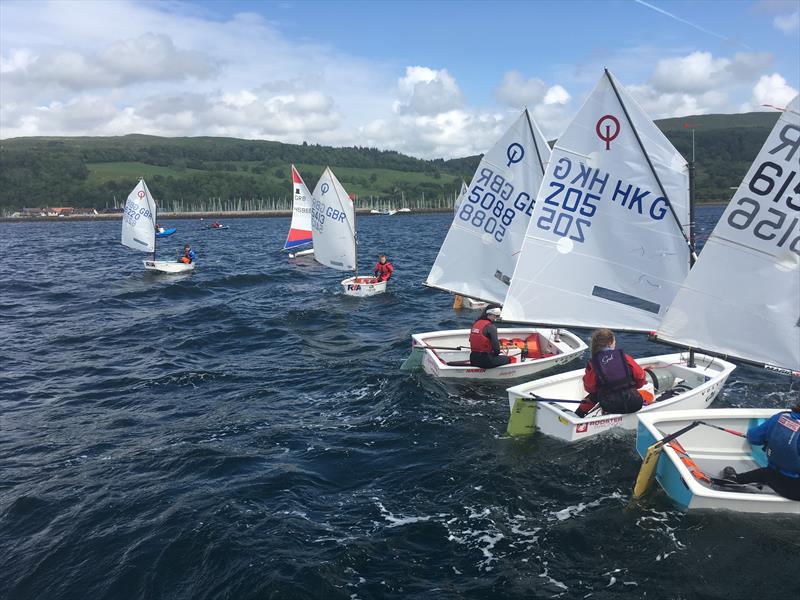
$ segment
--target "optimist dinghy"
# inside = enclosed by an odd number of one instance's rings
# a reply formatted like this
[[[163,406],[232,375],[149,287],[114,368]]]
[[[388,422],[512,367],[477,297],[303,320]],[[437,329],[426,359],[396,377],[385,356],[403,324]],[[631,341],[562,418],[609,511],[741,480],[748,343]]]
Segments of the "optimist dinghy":
[[[512,435],[528,435],[536,430],[568,442],[586,440],[616,427],[633,430],[637,427],[637,415],[678,409],[701,409],[707,407],[717,395],[735,366],[721,359],[696,354],[694,367],[688,367],[688,354],[676,354],[637,359],[638,364],[645,370],[648,382],[640,391],[645,404],[639,412],[628,414],[603,414],[598,410],[581,419],[574,410],[586,394],[583,385],[583,369],[556,375],[512,387],[507,390],[511,415],[507,432]]]
[[[292,218],[288,235],[283,250],[288,252],[289,259],[314,254],[313,248],[299,249],[303,246],[311,244],[313,240],[311,219],[312,207],[312,196],[295,166],[291,165],[293,184],[293,201]]]
[[[484,369],[470,365],[469,330],[457,330],[412,334],[412,352],[424,353],[420,360],[422,368],[428,375],[448,380],[499,381],[533,376],[544,371],[566,364],[582,353],[586,346],[582,340],[573,334],[563,330],[526,327],[498,329],[502,352],[511,358],[512,363],[489,369]]]
[[[158,238],[171,236],[173,234],[177,231],[177,228],[173,227],[174,228],[163,228],[159,231],[156,231],[155,236],[156,237]]]
[[[698,421],[709,424],[714,427],[700,425],[691,429],[664,445],[655,469],[655,477],[661,487],[673,501],[685,510],[705,509],[716,510],[722,509],[750,513],[779,513],[800,514],[800,501],[789,500],[778,495],[768,486],[733,484],[721,479],[720,474],[726,466],[732,466],[738,473],[767,466],[767,458],[762,448],[751,446],[747,440],[717,427],[744,434],[750,426],[759,424],[782,410],[770,409],[713,409],[709,410],[686,410],[650,413],[642,412],[639,417],[636,446],[638,453],[644,458],[649,448],[658,441]]]
[[[152,253],[152,259],[142,261],[146,270],[163,273],[179,273],[194,270],[194,263],[185,264],[177,261],[156,261],[156,237],[155,226],[157,214],[157,205],[143,179],[142,178],[129,195],[126,202],[122,220],[121,243],[126,246],[135,250]]]
[[[550,153],[549,146],[526,109],[504,135],[484,156],[468,188],[460,194],[454,219],[425,284],[456,294],[455,308],[467,298],[471,302],[503,302],[516,263],[533,206]],[[585,342],[571,333],[559,329],[527,327],[497,330],[500,337],[520,340],[525,345],[529,339],[537,340],[537,350],[522,358],[518,349],[510,347],[504,350],[516,361],[490,370],[469,365],[469,329],[412,334],[412,352],[401,368],[408,371],[421,368],[431,376],[447,379],[478,380],[504,380],[531,376],[578,358],[586,348]]]
[[[314,190],[311,218],[315,260],[324,265],[340,271],[354,271],[356,275],[343,280],[341,284],[345,295],[357,297],[367,297],[386,292],[387,281],[377,282],[375,277],[358,276],[357,248],[354,207],[353,202],[330,168],[326,167]]]
[[[557,324],[564,327],[609,328],[619,331],[650,333],[658,328],[694,261],[691,239],[690,171],[685,160],[607,69],[578,114],[554,147],[501,315],[507,321]],[[582,440],[617,426],[634,429],[636,416],[608,415],[579,419],[572,411],[585,394],[582,384],[583,369],[517,386],[508,390],[511,411],[509,434],[529,434],[536,429],[568,441]],[[643,411],[706,407],[716,396],[735,365],[720,359],[691,352],[636,359],[640,365],[668,371],[684,388],[675,393],[673,383],[657,390],[659,399]],[[536,401],[535,396],[572,402],[559,403]]]

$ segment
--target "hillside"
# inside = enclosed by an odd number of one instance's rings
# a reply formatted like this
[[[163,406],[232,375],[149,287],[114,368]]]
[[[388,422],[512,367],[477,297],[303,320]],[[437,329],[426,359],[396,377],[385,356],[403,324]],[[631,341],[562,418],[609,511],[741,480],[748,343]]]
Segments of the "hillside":
[[[348,191],[358,195],[364,207],[408,206],[449,207],[462,179],[469,181],[481,157],[425,160],[373,148],[283,144],[279,142],[208,137],[166,138],[136,134],[118,137],[39,137],[7,139],[0,142],[0,212],[7,213],[25,206],[67,205],[102,208],[124,199],[140,177],[147,177],[148,184],[165,209],[189,210],[244,203],[252,209],[288,208],[290,185],[290,163],[297,164],[311,189],[327,164],[333,167]],[[686,122],[696,128],[697,194],[699,201],[728,200],[731,187],[737,186],[777,119],[778,113],[748,113],[733,115],[705,115],[663,120],[656,122],[683,155],[691,158],[691,133],[683,127]]]

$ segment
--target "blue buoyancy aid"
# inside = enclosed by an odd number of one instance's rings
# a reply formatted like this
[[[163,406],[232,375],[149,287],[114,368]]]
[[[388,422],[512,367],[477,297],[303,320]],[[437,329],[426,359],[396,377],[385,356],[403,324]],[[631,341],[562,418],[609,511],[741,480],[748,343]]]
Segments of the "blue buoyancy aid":
[[[624,353],[622,349],[607,349],[596,353],[591,360],[596,375],[599,390],[609,392],[637,387]]]
[[[800,420],[793,417],[791,413],[782,413],[773,427],[767,442],[767,453],[770,465],[778,469],[782,474],[794,478],[800,478]]]

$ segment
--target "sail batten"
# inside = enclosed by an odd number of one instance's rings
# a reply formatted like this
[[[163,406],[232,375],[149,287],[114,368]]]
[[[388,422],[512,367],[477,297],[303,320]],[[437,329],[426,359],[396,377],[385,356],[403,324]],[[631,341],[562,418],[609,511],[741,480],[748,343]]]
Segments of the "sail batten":
[[[697,262],[683,284],[657,331],[658,339],[691,347],[706,348],[775,370],[780,367],[800,376],[800,202],[797,195],[800,184],[800,99],[798,95],[777,122],[706,243]]]
[[[609,327],[619,330],[651,332],[656,328],[689,269],[689,191],[688,164],[633,99],[606,71],[552,151],[503,308],[503,319],[518,322],[553,323],[573,327]]]
[[[457,208],[453,222],[426,281],[427,285],[469,297],[497,303],[503,303],[517,261],[533,206],[543,175],[543,166],[549,158],[549,146],[526,109],[494,146],[484,155],[466,192]]]

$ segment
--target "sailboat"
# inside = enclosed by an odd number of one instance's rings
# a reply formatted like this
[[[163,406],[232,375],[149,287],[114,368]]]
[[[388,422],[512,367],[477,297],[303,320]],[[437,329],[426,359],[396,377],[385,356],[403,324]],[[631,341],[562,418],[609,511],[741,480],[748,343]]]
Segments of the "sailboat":
[[[187,264],[175,261],[156,261],[156,238],[155,225],[157,221],[157,205],[143,179],[141,179],[128,196],[124,210],[122,220],[121,243],[126,246],[135,250],[152,253],[152,258],[143,261],[146,270],[167,273],[178,273],[193,270],[195,265],[191,263]]]
[[[427,279],[427,286],[486,302],[502,303],[505,297],[550,153],[546,140],[526,109],[481,160]],[[587,345],[577,336],[561,329],[524,326],[499,330],[499,335],[507,341],[505,351],[514,362],[488,370],[470,365],[469,329],[412,334],[412,353],[403,366],[404,371],[421,368],[428,374],[442,379],[505,380],[530,376],[569,362],[582,354]],[[529,351],[525,357],[521,347]]]
[[[291,165],[293,184],[293,203],[292,218],[287,238],[283,250],[292,250],[311,243],[312,239],[311,221],[312,201],[311,194],[295,166]],[[293,258],[314,253],[313,247],[289,253],[289,258]]]
[[[469,191],[469,189],[465,181],[462,180],[461,188],[459,194],[454,202],[454,216],[458,216],[458,210],[461,205],[466,197]]]
[[[341,283],[345,295],[360,297],[372,296],[386,291],[386,281],[378,282],[372,276],[358,277],[357,248],[354,205],[352,201],[330,168],[326,167],[316,186],[313,194],[311,218],[315,260],[328,267],[342,271],[354,271],[356,276],[345,279]]]
[[[800,143],[800,96],[795,97],[782,114],[711,235],[695,265],[679,289],[654,337],[661,341],[733,357],[742,362],[777,373],[800,378],[800,202],[798,198]],[[660,485],[675,502],[685,509],[727,509],[745,512],[800,513],[800,502],[783,499],[766,486],[760,489],[745,485],[717,485],[713,479],[726,466],[734,466],[738,473],[768,465],[763,450],[736,436],[703,428],[702,434],[693,430],[681,436],[679,447],[664,445],[663,461],[656,456],[655,476]],[[637,431],[637,451],[644,457],[652,444],[700,419],[741,433],[780,411],[774,409],[740,408],[699,411],[677,411],[641,419]],[[686,466],[688,460],[695,466],[690,471]]]
[[[607,69],[554,148],[537,200],[502,312],[502,319],[587,328],[607,327],[616,331],[651,333],[658,328],[689,270],[694,254],[690,240],[690,171],[685,160]],[[569,442],[587,439],[615,427],[635,429],[639,413],[578,416],[572,411],[585,395],[582,368],[507,389],[511,414],[508,430],[511,435],[531,434],[536,429]],[[712,402],[735,367],[730,362],[704,354],[676,353],[637,359],[650,381],[641,413],[689,408],[704,408]]]

